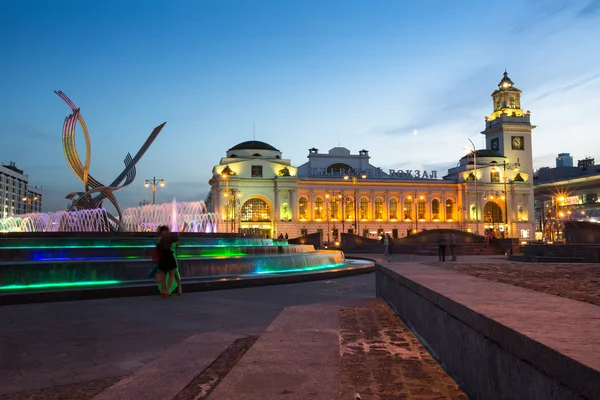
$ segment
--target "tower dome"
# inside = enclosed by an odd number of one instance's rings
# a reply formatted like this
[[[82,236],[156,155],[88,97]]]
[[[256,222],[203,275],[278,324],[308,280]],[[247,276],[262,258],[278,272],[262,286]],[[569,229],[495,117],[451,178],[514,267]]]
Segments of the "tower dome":
[[[281,152],[273,146],[267,143],[255,140],[242,142],[230,148],[227,152],[227,158],[250,158],[254,157],[269,158],[281,158]]]

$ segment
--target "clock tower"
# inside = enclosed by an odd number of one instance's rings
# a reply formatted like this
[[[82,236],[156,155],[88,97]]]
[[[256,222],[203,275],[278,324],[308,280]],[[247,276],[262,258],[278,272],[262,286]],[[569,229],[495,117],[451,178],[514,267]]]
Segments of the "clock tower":
[[[533,180],[532,147],[532,131],[535,127],[530,122],[530,111],[524,112],[521,106],[521,90],[515,87],[513,82],[505,71],[497,89],[492,93],[493,105],[493,111],[490,116],[486,118],[486,129],[481,133],[486,136],[486,149],[496,151],[507,158],[507,163],[513,164],[518,162],[520,165],[519,170],[529,179]]]

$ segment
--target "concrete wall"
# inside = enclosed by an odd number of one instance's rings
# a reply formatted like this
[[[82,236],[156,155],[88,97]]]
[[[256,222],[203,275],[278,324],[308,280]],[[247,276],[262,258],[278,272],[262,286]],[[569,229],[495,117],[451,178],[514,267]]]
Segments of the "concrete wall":
[[[482,309],[493,309],[500,315],[515,314],[527,320],[519,322],[536,321],[522,314],[523,299],[531,292],[535,295],[555,297],[511,286],[483,280],[413,263],[412,271],[410,266],[402,267],[417,277],[430,276],[439,288],[449,288],[444,294],[418,283],[397,270],[376,266],[377,295],[384,298],[395,310],[398,315],[416,332],[432,353],[473,399],[489,400],[502,399],[556,399],[600,399],[600,373],[598,369],[593,369],[530,338],[537,328],[533,322],[528,333],[521,333],[462,304],[468,300],[482,305]],[[511,312],[507,314],[506,307],[498,298],[504,296],[513,297],[513,293],[520,305],[512,305]],[[573,327],[567,332],[551,325],[545,325],[545,330],[560,329],[552,334],[557,337],[573,335]],[[456,302],[448,293],[454,291],[461,300]],[[501,288],[505,293],[494,293],[491,285]],[[572,348],[577,349],[578,338],[573,338]],[[570,300],[555,298],[563,302],[578,303]],[[478,281],[484,281],[473,291]],[[544,321],[538,315],[537,322]],[[591,338],[592,344],[597,339]],[[582,306],[593,306],[581,303]]]

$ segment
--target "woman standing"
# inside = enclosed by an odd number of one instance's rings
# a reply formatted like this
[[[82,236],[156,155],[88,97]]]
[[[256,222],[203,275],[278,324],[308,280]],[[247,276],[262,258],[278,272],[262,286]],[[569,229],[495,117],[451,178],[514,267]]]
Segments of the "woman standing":
[[[178,241],[178,237],[171,234],[170,229],[166,226],[161,226],[158,231],[159,235],[159,239],[156,247],[158,256],[158,275],[160,286],[160,293],[161,297],[171,297],[170,291],[174,277],[180,287],[180,280],[176,270],[177,270],[177,264],[172,245]]]

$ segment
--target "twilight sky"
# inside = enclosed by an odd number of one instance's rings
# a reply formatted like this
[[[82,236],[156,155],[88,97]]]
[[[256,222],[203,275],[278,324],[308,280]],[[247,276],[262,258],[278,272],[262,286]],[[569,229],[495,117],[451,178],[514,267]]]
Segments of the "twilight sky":
[[[46,212],[66,207],[65,194],[83,189],[68,167],[61,146],[61,126],[70,109],[52,92],[61,89],[81,108],[92,137],[92,175],[108,184],[121,170],[125,153],[135,153],[155,126],[167,120],[166,127],[139,164],[137,181],[116,195],[124,208],[152,197],[143,180],[155,176],[167,180],[167,186],[159,190],[157,201],[205,199],[212,167],[234,144],[251,139],[254,124],[257,138],[278,147],[297,166],[305,162],[310,146],[324,152],[339,144],[355,153],[362,148],[370,150],[372,164],[385,168],[437,169],[439,175],[458,161],[469,138],[483,148],[484,116],[492,111],[491,94],[505,70],[523,92],[522,106],[531,110],[534,125],[534,160],[536,167],[552,165],[558,152],[570,152],[576,160],[589,155],[600,158],[598,116],[600,109],[600,0],[442,1],[329,0],[101,1],[35,1],[19,0],[0,3],[0,88],[0,162],[14,161],[30,175],[30,184],[43,186]]]

